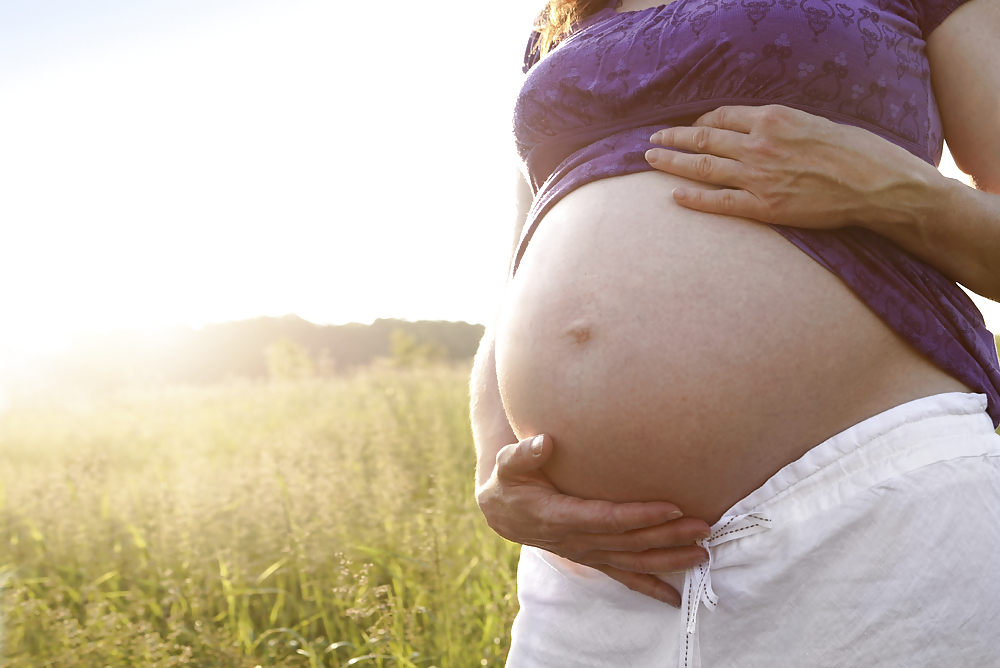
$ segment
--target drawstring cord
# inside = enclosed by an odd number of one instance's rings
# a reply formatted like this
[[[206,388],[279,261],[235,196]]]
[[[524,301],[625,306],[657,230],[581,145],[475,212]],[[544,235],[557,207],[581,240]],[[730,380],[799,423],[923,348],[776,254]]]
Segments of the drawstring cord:
[[[737,516],[723,517],[717,527],[708,538],[696,542],[708,551],[709,561],[686,570],[681,606],[682,612],[685,616],[684,630],[680,645],[680,668],[700,668],[700,653],[697,642],[696,629],[698,613],[702,602],[709,610],[714,610],[718,603],[718,597],[712,588],[711,573],[714,557],[712,547],[750,535],[768,530],[771,522],[770,518],[760,513],[751,513]]]

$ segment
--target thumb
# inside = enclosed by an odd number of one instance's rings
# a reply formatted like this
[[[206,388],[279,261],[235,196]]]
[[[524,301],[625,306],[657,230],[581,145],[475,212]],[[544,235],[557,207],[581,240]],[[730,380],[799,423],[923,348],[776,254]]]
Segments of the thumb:
[[[511,478],[532,472],[542,467],[550,458],[554,445],[551,437],[544,435],[538,435],[513,444],[507,445],[498,452],[496,473],[498,478]]]

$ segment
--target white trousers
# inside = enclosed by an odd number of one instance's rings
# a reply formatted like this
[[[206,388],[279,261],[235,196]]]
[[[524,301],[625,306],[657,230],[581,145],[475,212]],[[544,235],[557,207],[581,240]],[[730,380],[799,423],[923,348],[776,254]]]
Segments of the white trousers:
[[[910,402],[868,419],[822,443],[782,470],[726,513],[704,543],[712,557],[709,565],[664,578],[678,588],[684,598],[680,611],[633,592],[603,574],[535,548],[523,547],[517,576],[520,611],[514,623],[508,668],[575,668],[611,666],[705,668],[919,667],[930,666],[1000,668],[1000,441],[986,412],[986,397],[952,392]]]

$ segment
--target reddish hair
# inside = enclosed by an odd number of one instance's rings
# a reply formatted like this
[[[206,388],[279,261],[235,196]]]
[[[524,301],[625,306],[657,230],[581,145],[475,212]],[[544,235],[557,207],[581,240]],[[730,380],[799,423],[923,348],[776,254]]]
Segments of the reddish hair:
[[[606,5],[606,0],[549,0],[537,19],[535,28],[541,36],[537,45],[541,55],[546,54],[562,37],[571,32],[573,25],[603,9]]]

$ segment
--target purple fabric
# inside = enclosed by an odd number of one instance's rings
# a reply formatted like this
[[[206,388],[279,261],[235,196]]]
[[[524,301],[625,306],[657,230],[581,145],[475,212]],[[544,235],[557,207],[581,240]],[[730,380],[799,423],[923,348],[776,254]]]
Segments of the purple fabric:
[[[652,132],[667,126],[688,125],[705,112],[722,105],[782,104],[868,130],[936,166],[943,148],[942,125],[931,87],[924,38],[965,0],[678,0],[667,5],[633,12],[615,12],[612,3],[584,21],[555,50],[539,61],[534,33],[524,57],[527,76],[515,107],[514,132],[517,148],[535,196],[513,265],[513,273],[539,221],[552,206],[575,188],[598,179],[651,170],[644,158]],[[987,397],[994,426],[1000,425],[1000,368],[994,341],[975,305],[956,284],[876,233],[855,227],[820,232],[774,225],[774,229],[844,281],[885,322],[940,367]]]

